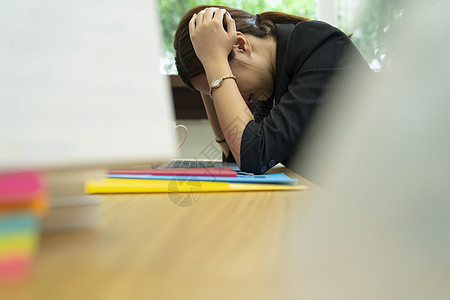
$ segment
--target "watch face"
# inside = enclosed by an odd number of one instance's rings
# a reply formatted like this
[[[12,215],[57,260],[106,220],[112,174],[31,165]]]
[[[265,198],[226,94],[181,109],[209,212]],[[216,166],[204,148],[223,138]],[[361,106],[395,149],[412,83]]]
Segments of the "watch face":
[[[214,80],[211,85],[212,87],[216,87],[219,86],[222,80],[222,78],[218,78]]]

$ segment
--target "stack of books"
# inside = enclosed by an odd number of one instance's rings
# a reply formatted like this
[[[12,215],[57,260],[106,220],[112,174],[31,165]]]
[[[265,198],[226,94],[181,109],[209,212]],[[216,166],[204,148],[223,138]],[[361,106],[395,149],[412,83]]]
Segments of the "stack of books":
[[[266,191],[289,190],[301,190],[307,187],[297,184],[298,180],[295,178],[291,178],[283,173],[260,175],[255,175],[247,173],[233,171],[228,167],[219,167],[217,168],[170,169],[127,170],[109,170],[104,179],[100,180],[91,180],[86,182],[86,192],[95,194],[120,193],[127,193],[178,192],[182,193],[187,192],[216,192],[239,191]]]
[[[47,212],[48,206],[48,199],[45,186],[41,175],[36,172],[19,172],[15,173],[6,173],[0,174],[0,282],[19,279],[26,277],[29,273],[31,269],[33,258],[37,248],[39,235],[39,218]]]
[[[100,219],[100,209],[101,199],[95,195],[86,195],[84,191],[84,183],[89,178],[102,178],[106,169],[93,167],[95,168],[79,168],[51,170],[46,170],[45,175],[46,181],[50,195],[49,200],[49,211],[40,221],[40,227],[43,234],[68,231],[83,231],[97,229]]]

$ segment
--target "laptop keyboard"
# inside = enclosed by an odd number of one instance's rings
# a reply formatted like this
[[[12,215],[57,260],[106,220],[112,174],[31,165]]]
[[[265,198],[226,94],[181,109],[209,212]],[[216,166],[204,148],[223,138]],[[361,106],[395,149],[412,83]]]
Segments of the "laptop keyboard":
[[[234,164],[218,161],[204,161],[198,160],[200,161],[188,160],[172,160],[158,167],[159,168],[201,168],[218,167],[231,166],[236,164]]]

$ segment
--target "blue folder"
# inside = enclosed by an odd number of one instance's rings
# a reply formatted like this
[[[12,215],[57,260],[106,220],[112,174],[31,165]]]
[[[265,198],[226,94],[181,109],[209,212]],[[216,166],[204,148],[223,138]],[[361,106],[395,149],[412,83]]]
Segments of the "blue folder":
[[[112,178],[132,179],[155,180],[167,180],[188,181],[227,182],[234,183],[238,183],[279,184],[295,184],[299,179],[289,177],[283,173],[275,173],[277,174],[257,175],[249,175],[239,174],[235,177],[206,176],[177,176],[155,175],[144,175],[138,174],[134,175],[128,174],[109,174],[105,177]]]

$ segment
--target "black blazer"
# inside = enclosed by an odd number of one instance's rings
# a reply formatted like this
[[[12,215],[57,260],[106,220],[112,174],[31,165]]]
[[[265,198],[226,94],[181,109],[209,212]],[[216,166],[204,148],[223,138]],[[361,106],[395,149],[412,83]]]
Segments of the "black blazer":
[[[363,64],[369,69],[365,61],[347,35],[338,29],[326,23],[318,21],[307,21],[296,24],[277,24],[276,82],[272,100],[262,101],[257,101],[252,108],[255,119],[247,124],[243,133],[241,144],[241,170],[257,174],[264,173],[275,165],[280,162],[291,168],[289,160],[299,149],[299,144],[314,113],[322,102],[325,94],[329,94],[334,88],[331,78],[340,70],[345,69],[355,64]]]

